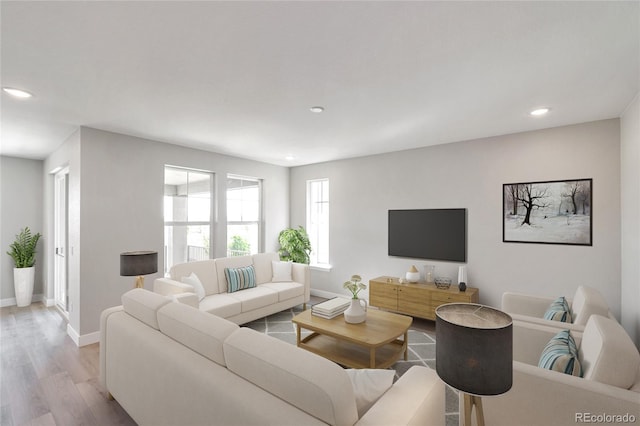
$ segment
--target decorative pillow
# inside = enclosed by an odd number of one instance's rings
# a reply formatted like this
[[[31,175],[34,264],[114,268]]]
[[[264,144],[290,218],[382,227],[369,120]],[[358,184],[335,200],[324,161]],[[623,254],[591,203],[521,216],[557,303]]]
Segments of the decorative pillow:
[[[547,310],[544,315],[544,319],[558,321],[563,322],[572,323],[572,317],[570,309],[568,303],[564,297],[560,297],[553,301]]]
[[[572,375],[582,377],[582,369],[578,357],[578,352],[576,344],[568,329],[564,330],[554,336],[545,347],[541,355],[538,366],[539,367]]]
[[[194,287],[194,290],[200,301],[205,297],[205,290],[201,282],[196,274],[192,272],[189,276],[183,277],[181,278],[182,283],[188,284]]]
[[[392,386],[395,373],[395,370],[373,369],[346,369],[345,371],[351,380],[356,400],[356,404],[359,418],[361,418],[378,399]]]
[[[228,286],[228,292],[230,293],[245,289],[251,288],[256,286],[255,270],[252,264],[246,267],[232,268],[225,268],[225,275]]]
[[[289,282],[293,281],[292,278],[292,262],[272,261],[272,269],[273,271],[272,282]]]

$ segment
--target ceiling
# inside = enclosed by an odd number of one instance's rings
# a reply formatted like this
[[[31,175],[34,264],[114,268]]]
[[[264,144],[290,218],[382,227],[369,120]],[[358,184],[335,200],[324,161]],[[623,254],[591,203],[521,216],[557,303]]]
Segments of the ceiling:
[[[57,2],[1,1],[1,85],[33,92],[34,98],[23,100],[1,93],[1,155],[44,159],[81,125],[287,166],[300,165],[584,122],[620,116],[639,90],[640,2],[278,2],[148,1],[134,2],[88,1]],[[552,111],[544,117],[530,117],[529,110],[547,105]],[[309,107],[323,105],[324,113],[312,113]]]

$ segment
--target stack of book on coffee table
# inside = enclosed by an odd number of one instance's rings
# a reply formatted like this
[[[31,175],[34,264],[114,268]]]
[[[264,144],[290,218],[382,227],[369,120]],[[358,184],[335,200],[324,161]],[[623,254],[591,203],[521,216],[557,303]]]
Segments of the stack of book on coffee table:
[[[343,313],[350,305],[352,299],[337,297],[326,301],[312,306],[311,310],[313,315],[328,319],[331,319]]]

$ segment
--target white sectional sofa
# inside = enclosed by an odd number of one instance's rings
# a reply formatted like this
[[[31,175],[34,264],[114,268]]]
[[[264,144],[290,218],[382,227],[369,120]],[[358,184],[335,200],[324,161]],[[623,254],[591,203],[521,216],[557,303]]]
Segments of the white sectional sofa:
[[[229,320],[237,324],[243,324],[298,305],[307,303],[310,298],[310,275],[308,265],[288,262],[280,262],[277,253],[263,253],[253,255],[222,258],[173,265],[169,273],[170,277],[155,279],[153,288],[154,292],[164,295],[176,297],[182,302],[197,307],[201,310]],[[230,293],[225,268],[244,268],[252,265],[255,272],[255,287]],[[198,289],[184,281],[193,273],[203,286],[202,300],[195,296]],[[274,262],[276,269],[274,275]]]
[[[424,367],[413,366],[393,385],[390,380],[382,395],[369,401],[368,410],[358,403],[367,392],[360,392],[348,374],[362,371],[345,370],[336,364],[313,353],[181,303],[176,303],[169,298],[143,289],[134,289],[122,296],[123,305],[105,310],[101,315],[100,382],[139,425],[215,425],[234,426],[269,425],[286,426],[323,425],[443,425],[445,421],[444,410],[444,385],[434,370]]]

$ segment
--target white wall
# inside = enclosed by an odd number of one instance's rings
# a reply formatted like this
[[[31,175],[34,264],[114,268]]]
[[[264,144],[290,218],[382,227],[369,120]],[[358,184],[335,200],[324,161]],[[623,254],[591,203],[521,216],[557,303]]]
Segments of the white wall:
[[[480,303],[499,306],[502,293],[507,290],[546,295],[572,295],[579,284],[587,284],[601,290],[616,316],[620,316],[620,145],[619,120],[613,119],[577,125],[429,147],[406,151],[298,167],[291,169],[291,226],[305,225],[305,193],[306,179],[330,178],[330,261],[334,268],[330,272],[312,271],[312,287],[317,290],[343,294],[342,283],[353,274],[360,274],[366,280],[382,275],[403,276],[413,263],[423,272],[423,264],[436,264],[436,274],[456,278],[458,264],[388,257],[387,252],[387,209],[420,208],[468,208],[468,285],[480,288]],[[502,243],[502,187],[503,183],[571,179],[593,178],[593,246],[574,246]]]
[[[42,251],[46,243],[46,236],[43,231],[43,211],[42,161],[0,156],[0,291],[0,305],[15,305],[15,291],[13,281],[13,273],[14,263],[11,257],[5,253],[9,250],[10,244],[14,242],[16,235],[25,227],[29,227],[32,234],[40,232],[42,236],[37,247],[38,253],[36,259],[36,274],[34,284],[34,301],[42,297],[43,289],[43,273],[44,269]]]
[[[264,182],[265,251],[273,251],[278,248],[277,234],[289,224],[289,172],[287,168],[262,163],[83,127],[79,130],[80,185],[69,190],[79,192],[80,208],[79,221],[71,226],[80,231],[75,255],[79,261],[79,273],[75,283],[70,283],[70,295],[79,309],[78,318],[70,314],[70,325],[79,337],[81,344],[91,342],[99,328],[99,314],[105,308],[120,304],[121,295],[133,287],[133,277],[119,277],[119,253],[132,250],[156,250],[159,254],[159,271],[163,264],[163,214],[164,168],[166,164],[212,171],[216,174],[216,190],[218,194],[216,212],[215,238],[212,244],[216,256],[224,256],[226,252],[226,173],[262,178]],[[146,276],[146,289],[152,289],[152,282],[159,274]],[[48,168],[64,162],[62,154],[59,159],[46,162]],[[47,206],[48,216],[52,216],[52,203]],[[70,166],[70,174],[77,170]],[[75,177],[70,176],[70,185]]]
[[[640,345],[640,282],[640,92],[626,110],[621,119],[621,192],[622,214],[622,290],[621,322],[636,344]]]

